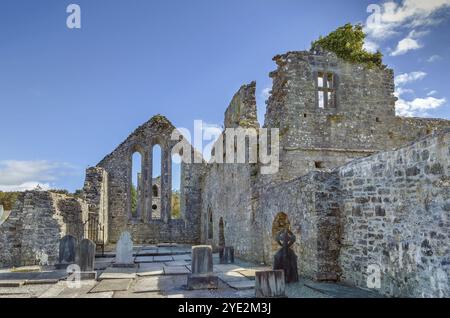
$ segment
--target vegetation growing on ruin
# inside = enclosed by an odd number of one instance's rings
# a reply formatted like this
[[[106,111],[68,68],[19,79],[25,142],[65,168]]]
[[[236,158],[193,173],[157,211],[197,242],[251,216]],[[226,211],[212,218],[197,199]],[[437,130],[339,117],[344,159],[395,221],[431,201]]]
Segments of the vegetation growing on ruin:
[[[18,197],[20,192],[1,192],[0,190],[0,205],[3,205],[5,211],[11,211]]]
[[[353,63],[359,63],[365,65],[369,68],[387,68],[383,63],[383,54],[379,51],[372,53],[364,49],[366,34],[364,33],[362,25],[353,25],[349,23],[332,32],[325,37],[321,37],[316,41],[312,43],[312,49],[319,47],[325,50],[336,53],[334,54],[346,61]]]
[[[181,203],[180,200],[180,192],[178,191],[172,191],[172,195],[171,210],[172,211],[171,214],[172,218],[177,219],[175,218],[180,218],[181,215],[180,210]]]

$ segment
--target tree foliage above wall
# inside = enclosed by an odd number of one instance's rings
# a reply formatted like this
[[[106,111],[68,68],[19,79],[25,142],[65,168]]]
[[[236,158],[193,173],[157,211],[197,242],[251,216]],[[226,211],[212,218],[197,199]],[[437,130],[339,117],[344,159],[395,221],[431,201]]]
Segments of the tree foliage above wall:
[[[363,64],[370,68],[374,68],[376,67],[384,69],[387,66],[383,64],[383,54],[379,51],[372,53],[364,49],[366,34],[364,33],[362,25],[359,24],[354,26],[350,22],[332,32],[325,37],[321,37],[316,41],[312,43],[312,48],[314,49],[319,47],[325,50],[333,52],[339,57],[346,61],[353,63],[358,63]]]

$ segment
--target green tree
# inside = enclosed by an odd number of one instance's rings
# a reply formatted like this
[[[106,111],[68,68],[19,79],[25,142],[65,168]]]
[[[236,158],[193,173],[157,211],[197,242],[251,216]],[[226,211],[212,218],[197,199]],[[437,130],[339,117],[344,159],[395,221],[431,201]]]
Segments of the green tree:
[[[363,64],[370,68],[378,67],[383,69],[387,67],[383,63],[383,55],[379,50],[375,53],[368,52],[364,48],[364,43],[366,36],[361,25],[360,24],[353,26],[350,22],[332,32],[325,37],[321,37],[316,41],[312,43],[312,49],[320,47],[328,51],[334,52],[339,57],[349,62]]]
[[[136,188],[133,183],[131,186],[131,211],[133,215],[136,214],[137,210],[137,192]]]
[[[172,191],[171,209],[172,213],[171,214],[172,218],[176,219],[181,217],[180,196],[180,192],[178,191]]]

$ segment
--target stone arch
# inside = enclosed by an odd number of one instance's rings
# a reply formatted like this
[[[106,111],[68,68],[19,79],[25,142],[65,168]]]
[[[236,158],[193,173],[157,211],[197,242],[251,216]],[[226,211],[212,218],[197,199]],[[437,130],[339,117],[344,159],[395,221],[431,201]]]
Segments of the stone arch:
[[[155,183],[152,187],[152,193],[153,197],[159,197],[159,190],[157,185]]]
[[[280,231],[287,229],[291,231],[291,227],[288,215],[287,214],[283,212],[279,212],[275,217],[273,222],[272,225],[272,236],[271,253],[274,254],[280,247],[276,241],[276,237]]]
[[[219,247],[225,247],[225,240],[224,225],[224,221],[222,217],[221,217],[219,221],[219,229],[218,243]]]
[[[163,184],[164,166],[164,147],[162,142],[158,138],[154,138],[152,142],[150,153],[151,167],[150,169],[152,182],[151,183],[152,194],[151,207],[151,219],[162,219],[163,217],[162,200],[165,187]],[[160,187],[152,183],[158,180],[160,177]],[[154,194],[156,189],[156,195]],[[159,158],[155,157],[158,156]]]
[[[128,175],[128,216],[129,220],[133,219],[137,220],[142,216],[144,204],[144,200],[143,175],[145,158],[144,155],[145,151],[141,144],[135,143],[130,148],[128,154],[128,160],[130,161]],[[134,157],[137,153],[139,156]],[[135,159],[137,161],[135,164]]]

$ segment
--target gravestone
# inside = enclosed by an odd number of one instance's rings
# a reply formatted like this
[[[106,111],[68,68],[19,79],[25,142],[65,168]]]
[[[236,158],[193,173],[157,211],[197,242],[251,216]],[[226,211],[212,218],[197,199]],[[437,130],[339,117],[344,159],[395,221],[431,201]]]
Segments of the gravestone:
[[[88,239],[83,239],[80,244],[79,249],[79,260],[78,264],[80,268],[80,273],[81,279],[96,279],[97,274],[94,269],[94,265],[96,248],[96,244],[92,241]]]
[[[76,262],[77,240],[74,236],[70,235],[67,235],[60,239],[59,246],[59,255],[58,264],[55,265],[57,269],[66,269],[69,265],[77,263]]]
[[[116,256],[115,263],[112,265],[115,267],[135,267],[133,255],[133,243],[129,232],[123,232],[120,237],[117,243],[116,248]]]
[[[284,270],[285,280],[286,283],[291,283],[299,281],[297,265],[297,257],[294,252],[290,247],[295,243],[296,239],[295,235],[290,231],[290,230],[286,229],[278,233],[276,240],[278,244],[282,247],[274,256],[274,261],[273,270]]]
[[[219,254],[220,264],[233,264],[234,262],[234,248],[230,246],[220,247]]]
[[[257,271],[255,274],[255,294],[256,298],[285,298],[285,279],[283,270],[276,270],[274,271]]]
[[[192,273],[188,275],[187,285],[188,289],[192,290],[205,289],[218,289],[218,278],[213,272],[212,247],[204,245],[198,246],[192,246],[192,258],[191,269]]]

